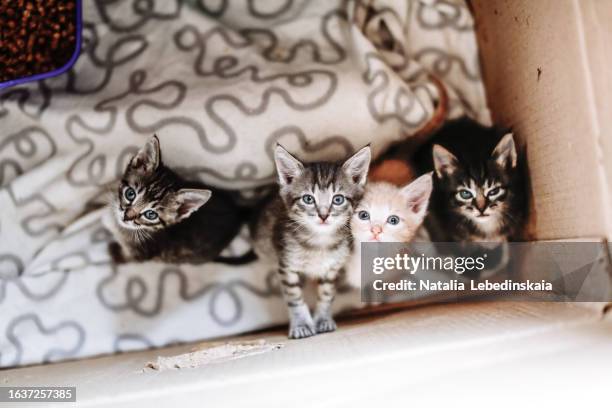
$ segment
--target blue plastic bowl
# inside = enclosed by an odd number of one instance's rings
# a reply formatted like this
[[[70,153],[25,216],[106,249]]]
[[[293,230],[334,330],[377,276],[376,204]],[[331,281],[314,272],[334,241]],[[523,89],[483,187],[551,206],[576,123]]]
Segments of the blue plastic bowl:
[[[75,0],[76,10],[76,29],[75,34],[76,36],[75,49],[73,54],[66,64],[54,70],[47,72],[2,82],[0,82],[0,89],[2,89],[28,82],[42,80],[62,74],[72,67],[80,54],[82,38],[82,0]]]

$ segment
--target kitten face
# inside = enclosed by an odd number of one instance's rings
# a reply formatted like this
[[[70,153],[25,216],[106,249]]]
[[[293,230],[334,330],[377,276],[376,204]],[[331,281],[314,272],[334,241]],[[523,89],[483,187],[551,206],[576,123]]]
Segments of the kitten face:
[[[275,159],[279,180],[280,194],[289,212],[290,218],[314,232],[324,234],[335,232],[338,228],[347,224],[355,206],[362,197],[370,160],[370,147],[364,147],[343,163],[315,163],[305,164],[290,154],[278,144],[275,151]]]
[[[114,209],[117,224],[126,229],[142,232],[154,232],[175,224],[185,219],[207,202],[212,194],[209,190],[197,189],[180,189],[176,177],[162,165],[158,138],[154,135],[141,150],[132,158],[125,171],[115,196]]]
[[[484,163],[471,163],[469,166],[460,162],[452,153],[439,145],[435,145],[433,149],[434,164],[439,187],[444,196],[448,201],[450,211],[472,222],[483,235],[493,238],[512,218],[514,195],[518,193],[513,190],[513,179],[517,170],[517,154],[512,134],[506,134],[497,145],[488,160]]]
[[[422,176],[405,186],[399,188],[391,184],[382,182],[368,184],[363,198],[357,207],[351,219],[351,230],[357,242],[411,242],[425,217],[432,188],[432,177],[431,173]]]

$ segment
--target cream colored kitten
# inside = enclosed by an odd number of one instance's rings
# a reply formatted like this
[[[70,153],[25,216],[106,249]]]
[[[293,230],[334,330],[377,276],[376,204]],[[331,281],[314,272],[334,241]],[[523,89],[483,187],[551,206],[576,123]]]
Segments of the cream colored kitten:
[[[432,190],[432,174],[429,173],[420,177],[403,187],[398,187],[386,182],[375,182],[367,184],[363,199],[357,207],[351,219],[351,229],[354,240],[354,250],[347,265],[347,282],[354,287],[360,287],[361,277],[361,270],[360,266],[362,242],[409,242],[413,240],[426,215],[429,200]]]

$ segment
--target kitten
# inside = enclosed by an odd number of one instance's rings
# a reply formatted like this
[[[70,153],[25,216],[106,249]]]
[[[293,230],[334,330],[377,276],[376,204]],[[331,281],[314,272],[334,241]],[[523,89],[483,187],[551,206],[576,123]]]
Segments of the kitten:
[[[241,222],[236,206],[227,194],[195,182],[187,182],[163,164],[158,137],[154,136],[137,153],[129,162],[109,206],[109,212],[105,223],[113,233],[116,242],[112,242],[108,247],[114,262],[141,261],[152,259],[174,263],[188,262],[197,263],[214,260],[239,232]]]
[[[363,148],[342,163],[336,162],[303,163],[277,144],[274,154],[278,177],[279,191],[263,210],[253,232],[255,253],[261,258],[266,258],[277,265],[282,293],[288,306],[290,319],[289,338],[302,338],[336,329],[336,324],[332,316],[331,307],[336,291],[336,281],[350,254],[352,243],[349,224],[351,215],[361,199],[366,181],[371,155],[369,146]],[[318,299],[313,318],[304,300],[302,290],[302,277],[317,279],[318,285]]]
[[[429,164],[425,170],[434,169],[434,187],[430,203],[430,215],[427,220],[428,231],[434,241],[470,241],[503,242],[519,238],[525,213],[525,192],[523,172],[512,134],[495,128],[484,127],[468,119],[462,119],[450,123],[435,136],[433,147],[429,149]]]
[[[361,277],[361,242],[411,242],[422,224],[425,217],[432,188],[432,174],[427,174],[400,188],[388,182],[368,182],[363,198],[356,208],[351,220],[351,229],[355,244],[353,253],[347,267],[347,283],[354,287],[360,287]]]

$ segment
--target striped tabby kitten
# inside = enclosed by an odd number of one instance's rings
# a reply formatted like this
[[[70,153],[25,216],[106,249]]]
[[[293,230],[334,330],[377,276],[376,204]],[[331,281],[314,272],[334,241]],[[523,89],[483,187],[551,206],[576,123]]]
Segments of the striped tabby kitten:
[[[363,195],[371,155],[369,146],[363,148],[342,163],[334,162],[302,163],[278,144],[274,153],[278,176],[279,192],[263,210],[253,232],[255,251],[260,258],[267,259],[277,265],[283,295],[288,306],[290,319],[289,338],[302,338],[337,329],[330,308],[336,292],[336,281],[350,254],[352,241],[349,224],[351,215]],[[302,291],[303,277],[316,279],[318,298],[313,318],[304,300]]]
[[[175,263],[185,262],[198,263],[214,260],[237,234],[241,225],[236,206],[227,194],[210,188],[201,184],[184,180],[162,163],[159,139],[154,135],[130,161],[109,206],[109,212],[105,223],[112,232],[116,241],[109,245],[110,254],[115,262],[140,261],[152,259]]]
[[[434,169],[434,188],[430,202],[430,215],[427,220],[428,229],[434,241],[473,241],[504,242],[520,238],[525,211],[525,196],[524,175],[514,142],[513,135],[496,128],[484,127],[467,118],[451,122],[436,135],[428,152],[430,165],[423,170]]]

